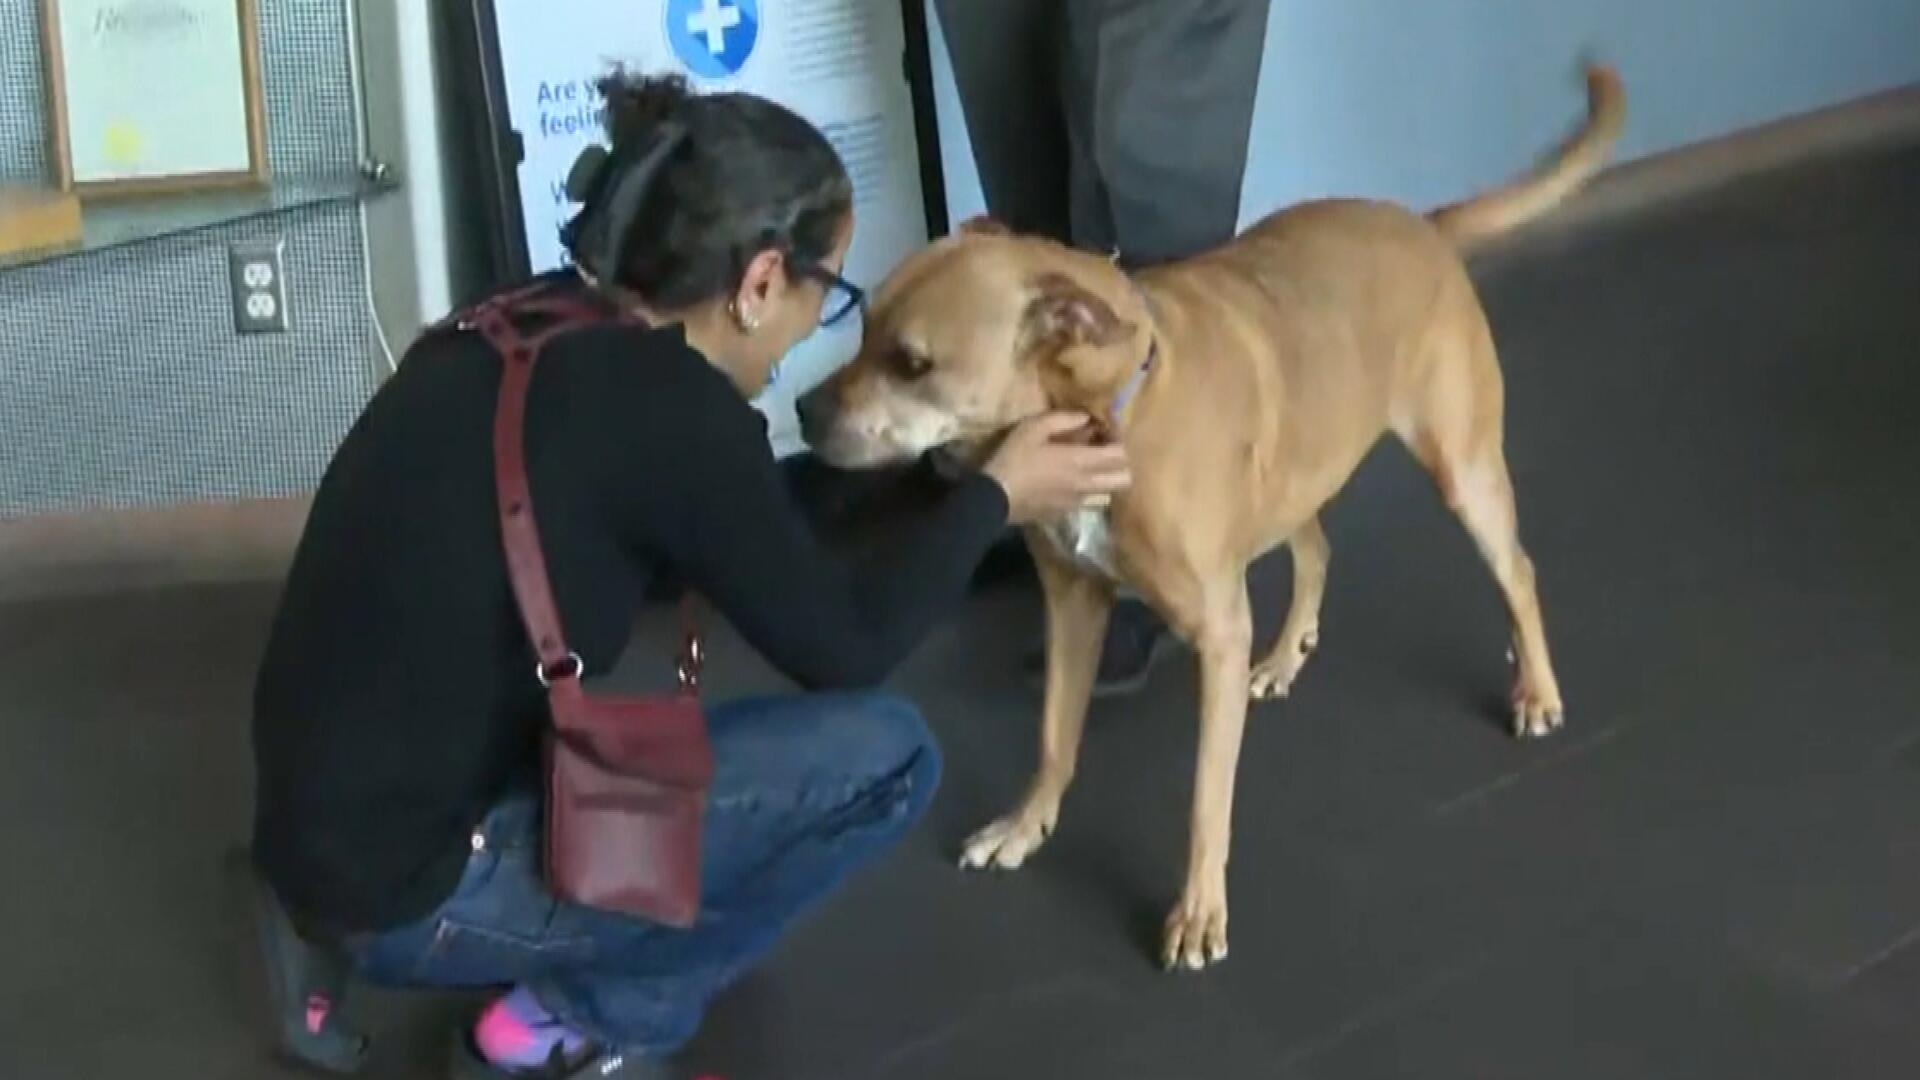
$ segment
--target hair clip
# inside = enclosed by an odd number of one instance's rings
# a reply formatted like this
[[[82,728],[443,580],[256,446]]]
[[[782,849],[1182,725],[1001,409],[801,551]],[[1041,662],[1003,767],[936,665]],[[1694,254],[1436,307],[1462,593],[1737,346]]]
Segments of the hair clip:
[[[563,228],[562,237],[578,267],[611,285],[616,281],[627,234],[633,224],[661,165],[688,137],[686,125],[669,120],[655,128],[647,137],[611,149],[595,144],[582,150],[570,169],[564,188],[569,197],[582,205],[580,211]]]
[[[602,181],[611,155],[603,145],[591,144],[582,150],[570,168],[565,183],[565,192],[570,201],[579,204],[586,204],[596,192]]]

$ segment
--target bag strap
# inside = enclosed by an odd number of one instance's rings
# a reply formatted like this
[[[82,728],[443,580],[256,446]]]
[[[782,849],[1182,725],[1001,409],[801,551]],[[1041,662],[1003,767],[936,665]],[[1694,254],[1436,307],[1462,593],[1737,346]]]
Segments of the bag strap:
[[[582,299],[549,295],[538,287],[507,294],[479,304],[457,320],[456,326],[479,331],[502,359],[502,374],[494,421],[494,465],[497,506],[508,574],[520,614],[537,657],[536,674],[543,686],[551,689],[562,680],[577,682],[585,672],[580,655],[569,647],[553,593],[534,513],[525,453],[526,410],[533,370],[546,345],[560,334],[608,317],[604,309]],[[705,659],[691,592],[682,601],[683,640],[677,672],[682,692],[695,693]],[[524,334],[515,324],[514,315],[549,316],[553,321],[533,335]]]

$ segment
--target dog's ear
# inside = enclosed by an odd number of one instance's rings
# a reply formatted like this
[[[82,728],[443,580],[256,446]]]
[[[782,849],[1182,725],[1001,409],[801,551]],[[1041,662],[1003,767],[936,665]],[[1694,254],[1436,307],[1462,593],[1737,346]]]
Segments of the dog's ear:
[[[1011,236],[1013,231],[987,214],[980,214],[963,221],[957,229],[957,234],[965,236]]]
[[[1034,294],[1026,310],[1023,336],[1035,361],[1042,388],[1053,407],[1077,408],[1102,417],[1110,406],[1110,398],[1135,363],[1128,350],[1113,348],[1134,338],[1138,326],[1120,316],[1109,303],[1063,274],[1049,273],[1033,282]]]
[[[1029,340],[1062,348],[1073,346],[1106,347],[1119,344],[1131,338],[1137,329],[1135,324],[1120,317],[1108,303],[1064,274],[1048,273],[1033,282],[1034,295],[1027,308],[1025,319]]]

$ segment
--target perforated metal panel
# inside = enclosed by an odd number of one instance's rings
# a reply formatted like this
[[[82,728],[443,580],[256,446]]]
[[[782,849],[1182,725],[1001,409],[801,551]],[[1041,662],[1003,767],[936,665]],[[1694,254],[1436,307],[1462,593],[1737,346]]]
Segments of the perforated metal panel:
[[[37,0],[0,0],[0,26],[7,30],[0,34],[0,180],[40,179],[50,174],[44,118],[44,67],[39,46],[39,6]]]
[[[311,487],[340,437],[377,384],[375,332],[368,301],[358,207],[334,203],[0,274],[0,518],[54,510],[286,494]],[[358,125],[349,6],[344,0],[266,0],[261,9],[270,162],[275,175],[290,178],[344,174],[358,164]],[[45,181],[49,176],[37,0],[0,0],[0,117],[0,177]],[[225,252],[235,241],[284,235],[293,332],[245,338],[232,332]]]

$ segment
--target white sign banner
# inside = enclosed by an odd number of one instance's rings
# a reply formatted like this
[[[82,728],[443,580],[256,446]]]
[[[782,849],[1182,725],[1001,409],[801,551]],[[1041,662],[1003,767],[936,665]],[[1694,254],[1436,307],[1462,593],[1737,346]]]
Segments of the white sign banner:
[[[859,284],[875,284],[897,261],[928,242],[911,95],[905,73],[903,16],[898,0],[495,0],[496,20],[509,115],[525,146],[518,178],[530,260],[536,273],[565,265],[559,229],[578,209],[565,197],[565,178],[581,148],[603,139],[602,105],[592,83],[615,66],[642,73],[682,72],[704,90],[740,90],[768,97],[792,108],[826,133],[845,162],[855,183],[857,228],[845,275]],[[785,455],[800,448],[792,400],[851,357],[859,336],[858,319],[849,319],[801,344],[784,362],[779,379],[757,404],[768,414],[775,451]]]

